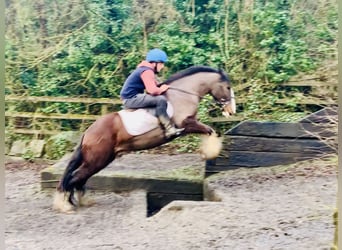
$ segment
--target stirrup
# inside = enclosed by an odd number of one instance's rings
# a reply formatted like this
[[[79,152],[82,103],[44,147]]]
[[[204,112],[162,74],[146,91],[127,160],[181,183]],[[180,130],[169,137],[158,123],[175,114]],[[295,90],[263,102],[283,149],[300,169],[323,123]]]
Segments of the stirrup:
[[[175,127],[172,127],[166,130],[165,131],[165,136],[166,138],[170,138],[174,136],[179,136],[184,130],[184,128],[181,128],[179,129]]]

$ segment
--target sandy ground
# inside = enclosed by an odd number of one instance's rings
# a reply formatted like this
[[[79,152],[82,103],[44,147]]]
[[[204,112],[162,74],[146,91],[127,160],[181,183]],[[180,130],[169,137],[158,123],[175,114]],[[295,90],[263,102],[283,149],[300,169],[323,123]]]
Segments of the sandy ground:
[[[329,249],[333,241],[334,227],[332,221],[332,215],[336,202],[337,183],[336,170],[336,161],[325,162],[319,161],[300,163],[291,166],[233,170],[207,178],[206,182],[220,202],[173,201],[152,217],[146,218],[146,194],[142,189],[129,193],[116,193],[100,191],[90,191],[89,195],[97,201],[93,207],[79,209],[76,214],[69,215],[57,213],[51,209],[53,190],[40,190],[40,180],[39,171],[50,164],[45,162],[33,163],[19,161],[7,160],[6,167],[6,185],[5,238],[6,249],[13,250],[68,249],[81,250],[132,249],[164,250],[193,249],[263,249]],[[131,159],[143,162],[145,156],[133,154]],[[166,164],[172,164],[172,156],[164,157]],[[189,157],[184,156],[184,162],[189,161]],[[179,161],[182,156],[177,156]]]

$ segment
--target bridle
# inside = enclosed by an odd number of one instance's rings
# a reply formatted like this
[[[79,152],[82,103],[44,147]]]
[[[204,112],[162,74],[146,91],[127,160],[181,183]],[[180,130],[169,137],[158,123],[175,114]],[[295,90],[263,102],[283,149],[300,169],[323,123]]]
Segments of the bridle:
[[[195,96],[200,98],[200,101],[204,96],[199,95],[185,90],[169,86],[171,87],[168,88],[174,90],[178,91],[191,95]],[[224,105],[230,102],[231,101],[223,102],[222,102],[215,100],[216,103],[222,105]],[[231,95],[231,99],[233,99],[236,97],[232,97]]]

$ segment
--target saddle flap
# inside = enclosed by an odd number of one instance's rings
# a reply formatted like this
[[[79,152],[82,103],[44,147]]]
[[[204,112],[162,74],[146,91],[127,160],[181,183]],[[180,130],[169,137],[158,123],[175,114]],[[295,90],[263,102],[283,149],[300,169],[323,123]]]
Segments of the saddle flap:
[[[135,136],[143,134],[152,130],[159,126],[159,121],[157,117],[155,115],[155,109],[141,109],[131,110],[133,109],[125,110],[125,109],[118,112],[126,129],[129,134]],[[170,118],[173,116],[173,109],[172,105],[168,102],[167,112]]]

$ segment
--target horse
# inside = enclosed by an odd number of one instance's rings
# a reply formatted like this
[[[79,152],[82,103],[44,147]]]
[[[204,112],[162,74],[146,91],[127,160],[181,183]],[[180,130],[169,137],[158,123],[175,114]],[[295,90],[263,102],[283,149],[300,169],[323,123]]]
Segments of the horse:
[[[53,208],[63,213],[74,213],[79,206],[89,205],[84,198],[86,182],[89,178],[103,169],[115,159],[129,152],[153,148],[169,142],[179,136],[195,133],[204,135],[206,137],[201,148],[202,159],[210,159],[216,157],[221,149],[222,141],[213,128],[198,121],[196,117],[198,106],[203,97],[208,94],[222,107],[224,116],[234,115],[235,111],[235,104],[234,95],[228,75],[222,70],[206,66],[193,66],[173,75],[161,84],[168,84],[169,88],[165,93],[168,103],[168,112],[177,128],[184,128],[181,134],[171,138],[165,138],[162,126],[158,123],[158,119],[152,114],[153,110],[144,109],[132,110],[122,110],[103,115],[90,125],[82,135],[79,145],[75,149],[57,186]],[[138,128],[131,125],[145,125]]]

